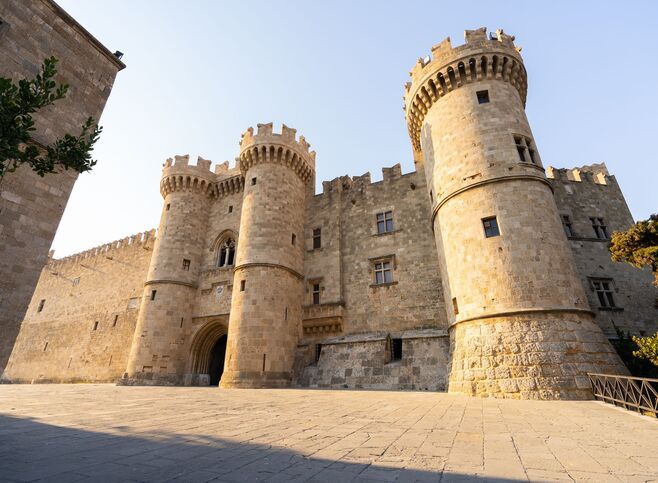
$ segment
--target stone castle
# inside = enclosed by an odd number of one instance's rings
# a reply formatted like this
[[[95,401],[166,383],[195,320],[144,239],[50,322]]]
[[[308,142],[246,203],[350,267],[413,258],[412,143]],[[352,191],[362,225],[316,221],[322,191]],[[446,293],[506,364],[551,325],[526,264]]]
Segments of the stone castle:
[[[315,154],[293,128],[261,124],[244,132],[235,168],[223,163],[210,170],[211,162],[200,157],[192,166],[187,155],[166,160],[159,187],[164,200],[158,231],[153,230],[58,260],[52,259],[45,265],[2,379],[11,382],[70,382],[115,381],[127,385],[218,385],[222,387],[309,387],[444,390],[482,396],[550,399],[591,397],[587,372],[622,373],[627,372],[608,340],[618,327],[636,335],[658,330],[656,291],[649,272],[612,262],[607,248],[610,234],[634,223],[617,182],[602,163],[568,170],[544,167],[524,110],[527,87],[526,70],[513,38],[500,31],[489,37],[484,29],[465,31],[466,43],[452,48],[449,38],[432,48],[431,57],[417,61],[405,90],[405,110],[416,170],[403,175],[399,165],[383,169],[383,181],[372,182],[369,173],[322,182],[322,193],[315,194]]]

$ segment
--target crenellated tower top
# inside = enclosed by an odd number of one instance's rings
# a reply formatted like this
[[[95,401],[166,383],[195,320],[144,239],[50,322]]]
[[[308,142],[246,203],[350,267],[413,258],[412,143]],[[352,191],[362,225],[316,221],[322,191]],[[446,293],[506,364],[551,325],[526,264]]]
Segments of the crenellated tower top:
[[[525,106],[527,90],[527,76],[519,48],[514,45],[514,37],[506,34],[500,29],[492,36],[487,36],[486,27],[475,30],[465,30],[465,44],[453,48],[449,37],[433,47],[429,57],[419,59],[410,72],[411,82],[405,83],[405,112],[409,132],[414,149],[420,151],[420,133],[425,116],[433,104],[442,97],[465,84],[485,80],[499,80],[511,83],[518,91],[522,102]]]
[[[315,169],[315,152],[309,150],[310,146],[303,136],[296,137],[296,130],[288,127],[283,123],[281,133],[273,133],[273,123],[257,124],[257,131],[255,135],[253,127],[248,128],[242,136],[240,143],[240,153],[237,161],[243,176],[251,166],[261,163],[276,163],[288,166],[296,172],[304,182],[312,182]]]

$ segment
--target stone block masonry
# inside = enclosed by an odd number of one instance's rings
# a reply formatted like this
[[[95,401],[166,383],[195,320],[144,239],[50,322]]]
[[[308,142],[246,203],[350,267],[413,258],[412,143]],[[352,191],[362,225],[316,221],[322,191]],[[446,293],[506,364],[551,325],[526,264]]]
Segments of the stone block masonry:
[[[492,39],[481,29],[466,32],[466,44],[453,48],[448,39],[433,48],[431,60],[417,63],[406,91],[406,111],[416,171],[403,174],[399,164],[382,169],[382,180],[373,182],[369,173],[322,182],[322,193],[314,194],[315,154],[293,128],[261,124],[243,134],[236,166],[221,162],[211,171],[211,162],[201,157],[191,166],[188,154],[165,161],[160,184],[163,205],[157,239],[148,238],[151,251],[134,251],[134,269],[117,265],[118,256],[105,257],[103,250],[76,257],[76,263],[51,261],[42,275],[15,348],[7,381],[117,380],[124,385],[219,385],[224,388],[305,387],[448,391],[486,397],[536,399],[583,399],[591,396],[586,372],[621,372],[625,370],[608,341],[617,325],[637,335],[658,330],[657,292],[648,273],[610,261],[606,238],[594,238],[593,217],[598,230],[624,230],[633,222],[620,189],[602,164],[568,170],[545,169],[524,111],[527,84],[524,65],[511,37],[500,31]],[[97,279],[83,273],[74,291],[69,281],[77,272],[54,278],[52,265],[88,266],[108,275]],[[124,306],[127,325],[107,331],[103,321]],[[607,284],[606,306],[601,306],[600,280]],[[66,367],[68,351],[81,363]]]
[[[126,66],[54,2],[49,0],[3,0],[0,5],[0,76],[10,78],[15,82],[22,78],[32,78],[38,73],[45,58],[53,56],[59,60],[56,82],[70,85],[67,97],[35,114],[36,131],[32,135],[37,143],[46,145],[68,133],[77,135],[88,116],[99,120],[118,72]],[[15,172],[7,174],[0,182],[0,273],[4,274],[0,279],[0,375],[5,366],[41,271],[48,259],[48,252],[77,176],[72,170],[40,177],[28,168],[22,167]]]

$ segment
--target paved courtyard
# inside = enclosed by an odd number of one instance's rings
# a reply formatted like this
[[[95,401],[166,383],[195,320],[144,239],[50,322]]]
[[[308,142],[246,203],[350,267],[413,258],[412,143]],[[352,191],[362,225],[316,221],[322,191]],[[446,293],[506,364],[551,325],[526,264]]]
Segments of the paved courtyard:
[[[117,387],[112,385],[4,385],[0,387],[0,480],[5,481],[205,481],[312,481],[338,483],[345,481],[465,481],[483,478],[488,481],[541,480],[610,481],[658,481],[658,421],[595,402],[552,402],[479,399],[434,393],[295,390],[221,390],[214,388]]]

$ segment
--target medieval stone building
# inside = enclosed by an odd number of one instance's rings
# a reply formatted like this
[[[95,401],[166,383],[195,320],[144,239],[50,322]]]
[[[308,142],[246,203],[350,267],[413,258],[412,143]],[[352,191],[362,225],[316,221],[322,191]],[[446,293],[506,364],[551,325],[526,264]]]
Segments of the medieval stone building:
[[[490,37],[481,29],[466,32],[466,44],[453,48],[447,39],[432,49],[431,59],[417,62],[405,91],[405,107],[416,170],[403,175],[399,165],[383,169],[383,180],[372,183],[370,173],[323,182],[322,193],[314,193],[316,157],[303,137],[284,125],[280,131],[265,123],[244,132],[235,168],[223,163],[213,169],[203,157],[191,166],[187,155],[166,160],[159,187],[164,200],[159,228],[59,260],[51,260],[45,266],[3,378],[15,382],[82,381],[117,381],[122,384],[218,385],[222,387],[312,387],[444,390],[485,396],[535,398],[589,398],[588,372],[622,373],[626,371],[607,339],[615,336],[615,326],[638,335],[658,330],[652,274],[611,261],[607,248],[610,234],[634,223],[616,180],[601,164],[566,170],[544,167],[524,110],[527,85],[525,68],[511,37],[500,31]]]

